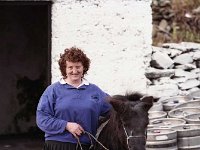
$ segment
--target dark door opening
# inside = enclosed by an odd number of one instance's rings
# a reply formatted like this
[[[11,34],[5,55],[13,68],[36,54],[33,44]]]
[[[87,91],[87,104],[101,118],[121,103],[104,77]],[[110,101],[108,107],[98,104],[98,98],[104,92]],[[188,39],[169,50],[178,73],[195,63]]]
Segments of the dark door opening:
[[[15,134],[30,132],[36,127],[35,118],[35,113],[39,98],[46,87],[50,84],[51,76],[51,12],[51,2],[45,1],[46,2],[36,1],[17,1],[19,2],[11,1],[1,1],[0,4],[0,75],[0,123],[0,135]]]

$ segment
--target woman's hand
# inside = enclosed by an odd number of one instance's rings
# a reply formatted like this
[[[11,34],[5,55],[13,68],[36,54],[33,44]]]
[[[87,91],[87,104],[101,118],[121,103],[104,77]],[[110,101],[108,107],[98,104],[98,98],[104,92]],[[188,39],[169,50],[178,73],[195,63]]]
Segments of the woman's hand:
[[[84,131],[84,129],[78,124],[74,122],[68,122],[66,126],[66,130],[67,130],[77,138],[79,137],[77,136],[80,136]]]

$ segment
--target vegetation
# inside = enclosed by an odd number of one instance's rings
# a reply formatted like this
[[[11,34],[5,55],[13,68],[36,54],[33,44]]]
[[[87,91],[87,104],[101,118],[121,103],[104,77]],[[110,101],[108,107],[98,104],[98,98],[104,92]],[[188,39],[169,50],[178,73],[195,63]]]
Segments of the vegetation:
[[[178,42],[183,41],[200,42],[200,14],[195,14],[193,10],[197,9],[200,5],[200,0],[173,0],[172,3],[172,9],[174,10],[175,14],[174,22],[173,27],[173,41]]]
[[[171,26],[169,32],[164,36],[159,33],[159,36],[155,37],[153,37],[153,45],[157,45],[159,43],[173,42],[178,43],[184,41],[191,42],[195,42],[200,43],[200,0],[171,0],[170,3],[170,8],[169,7],[166,7],[166,9],[170,9],[168,12],[173,14],[173,16],[170,21],[166,19],[167,20],[169,25]],[[155,0],[153,0],[158,2],[156,3],[159,3],[163,0]],[[160,9],[162,8],[159,5]],[[159,13],[161,12],[157,12],[157,14]],[[155,14],[154,12],[153,15]],[[154,20],[153,23],[154,25]]]

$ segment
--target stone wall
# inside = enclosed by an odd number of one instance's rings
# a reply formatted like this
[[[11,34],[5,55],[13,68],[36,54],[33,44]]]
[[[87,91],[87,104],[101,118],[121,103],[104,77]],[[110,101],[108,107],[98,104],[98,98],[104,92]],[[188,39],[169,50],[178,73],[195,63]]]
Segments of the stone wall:
[[[149,80],[149,83],[148,92],[158,98],[165,97],[175,96],[180,95],[187,95],[194,91],[199,90],[200,88],[200,43],[182,42],[180,43],[166,43],[161,47],[155,47],[151,48],[153,49],[152,59],[149,67],[146,71],[146,76]]]
[[[60,53],[63,53],[64,49],[74,46],[82,48],[91,59],[91,67],[86,77],[89,81],[98,85],[110,94],[123,94],[128,91],[141,91],[146,92],[147,80],[145,76],[145,69],[149,63],[152,50],[151,47],[152,39],[151,41],[152,27],[151,4],[151,0],[86,0],[58,0],[54,2],[52,9],[52,82],[56,81],[60,78],[60,74],[57,63]]]

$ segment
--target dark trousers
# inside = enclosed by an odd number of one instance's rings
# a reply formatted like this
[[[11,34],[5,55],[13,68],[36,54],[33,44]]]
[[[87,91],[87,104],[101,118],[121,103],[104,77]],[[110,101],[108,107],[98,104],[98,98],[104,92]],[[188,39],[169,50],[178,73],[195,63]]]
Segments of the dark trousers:
[[[78,144],[70,143],[66,142],[52,141],[45,141],[44,147],[43,150],[92,150],[90,149],[90,145],[84,145],[82,143],[80,148],[80,145]],[[81,148],[82,147],[82,149]]]

